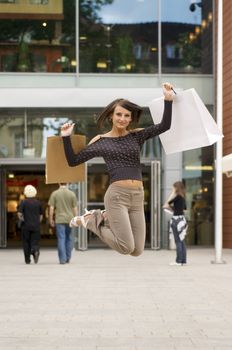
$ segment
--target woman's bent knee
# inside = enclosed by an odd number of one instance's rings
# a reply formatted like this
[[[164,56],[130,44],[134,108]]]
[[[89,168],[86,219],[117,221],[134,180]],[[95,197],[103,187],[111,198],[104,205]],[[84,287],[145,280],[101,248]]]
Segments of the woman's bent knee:
[[[126,244],[120,244],[120,253],[124,255],[129,255],[133,253],[134,252],[135,248],[134,244],[130,244],[124,245]]]
[[[130,253],[131,256],[135,256],[135,257],[139,256],[143,253],[144,249],[138,250],[140,249],[135,249],[134,251]]]

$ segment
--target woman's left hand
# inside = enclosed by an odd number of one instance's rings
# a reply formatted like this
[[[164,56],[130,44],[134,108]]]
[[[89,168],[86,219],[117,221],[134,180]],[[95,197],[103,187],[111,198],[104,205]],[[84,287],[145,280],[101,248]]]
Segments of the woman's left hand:
[[[174,93],[172,89],[173,89],[173,86],[169,83],[167,82],[163,84],[163,91],[165,99],[165,100],[172,101],[173,99],[173,97]]]

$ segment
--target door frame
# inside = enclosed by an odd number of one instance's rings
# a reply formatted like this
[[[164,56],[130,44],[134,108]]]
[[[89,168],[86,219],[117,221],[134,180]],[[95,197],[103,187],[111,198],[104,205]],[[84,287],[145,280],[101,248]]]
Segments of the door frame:
[[[140,163],[151,166],[151,199],[150,210],[151,226],[150,235],[151,241],[150,248],[154,250],[160,249],[161,243],[161,232],[160,228],[161,220],[160,202],[161,196],[161,161],[149,161],[145,160]],[[30,160],[23,161],[17,160],[17,163],[12,160],[4,164],[0,164],[0,205],[0,247],[4,248],[7,247],[6,218],[6,214],[7,210],[6,205],[6,174],[8,170],[16,170],[45,171],[45,161],[43,160],[36,161]],[[81,182],[76,184],[76,189],[79,206],[79,213],[83,213],[87,203],[87,182]],[[78,238],[76,243],[75,248],[83,251],[88,249],[88,232],[82,227],[78,228],[76,233]],[[96,160],[87,162],[87,165],[104,164],[103,160],[99,159],[94,159]],[[88,166],[86,166],[86,177],[87,179]]]
[[[157,250],[161,248],[161,187],[161,161],[159,160],[150,161],[146,160],[142,160],[140,164],[149,165],[150,167],[150,179],[151,183],[150,184],[151,191],[150,214],[151,225],[150,234],[150,249]],[[81,247],[80,249],[78,244],[78,249],[84,250],[88,250],[88,234],[87,230],[83,230],[81,227],[79,234],[82,249]],[[105,164],[102,158],[96,158],[87,162],[86,172],[88,173],[88,166],[92,166],[96,164]],[[88,200],[87,199],[87,183],[84,183],[85,187],[84,194],[85,192],[85,200],[82,200],[83,203],[87,204]]]
[[[6,204],[6,170],[5,168],[0,166],[0,248],[6,248],[7,246],[7,231],[6,233],[7,226],[7,222],[6,215],[7,211]]]
[[[7,175],[6,177],[8,171],[45,171],[45,160],[35,160],[31,159],[26,160],[22,159],[1,159],[0,164],[0,248],[7,248],[7,209],[6,205],[7,193],[7,185],[6,187]]]
[[[161,223],[161,209],[160,211],[161,205],[161,162],[159,161],[151,161],[151,205],[150,209],[151,217],[151,249],[156,250],[160,249],[161,245],[161,229],[160,231]]]

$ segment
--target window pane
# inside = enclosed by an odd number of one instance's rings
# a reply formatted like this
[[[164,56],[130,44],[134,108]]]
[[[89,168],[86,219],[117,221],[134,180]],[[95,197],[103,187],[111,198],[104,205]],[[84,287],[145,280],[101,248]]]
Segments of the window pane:
[[[161,0],[162,26],[162,71],[165,73],[199,73],[212,74],[212,21],[213,17],[212,12],[212,0],[193,1],[185,0]]]
[[[42,4],[44,5],[48,4],[49,1],[47,0],[30,0],[30,3],[33,4],[38,4],[36,5],[40,4],[38,5]]]
[[[191,245],[206,245],[208,246],[213,245],[214,241],[214,169],[214,146],[210,146],[183,152],[183,177],[186,187],[186,191],[188,226],[187,244]],[[213,105],[207,107],[213,116]]]
[[[157,29],[158,29],[157,18],[157,0],[108,0],[96,1],[80,0],[80,72],[123,73],[157,73],[158,50]]]
[[[96,120],[103,108],[82,108],[54,109],[36,108],[27,110],[19,109],[11,109],[9,110],[1,109],[0,114],[0,158],[21,158],[26,157],[35,158],[45,158],[46,154],[46,142],[48,136],[59,135],[61,125],[68,121],[73,121],[75,125],[74,133],[76,133],[87,136],[87,143],[100,132],[96,127]],[[141,158],[152,159],[161,157],[161,149],[158,137],[147,141],[141,151]],[[149,111],[145,109],[138,127],[145,127],[153,124]],[[101,132],[102,133],[109,130],[110,126]]]
[[[55,72],[59,73],[66,72],[76,72],[75,39],[75,0],[70,0],[66,1],[60,0],[29,0],[27,4],[18,2],[9,6],[0,3],[0,72]]]

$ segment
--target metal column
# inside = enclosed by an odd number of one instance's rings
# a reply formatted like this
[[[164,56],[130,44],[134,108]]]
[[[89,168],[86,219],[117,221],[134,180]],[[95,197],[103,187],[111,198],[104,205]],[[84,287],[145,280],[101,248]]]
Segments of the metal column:
[[[7,246],[7,234],[6,229],[7,231],[6,218],[6,169],[2,167],[0,167],[0,247],[3,248]]]
[[[161,169],[159,161],[152,161],[151,164],[151,206],[150,210],[151,216],[151,249],[155,250],[160,249],[161,236],[160,227],[160,198],[161,200],[160,191],[161,188],[160,183],[160,169]]]

